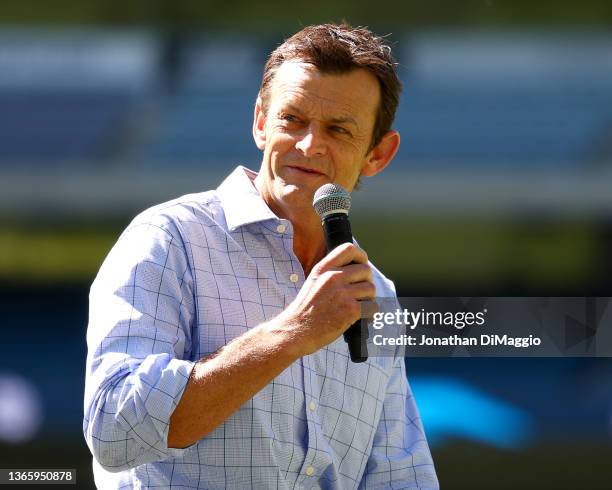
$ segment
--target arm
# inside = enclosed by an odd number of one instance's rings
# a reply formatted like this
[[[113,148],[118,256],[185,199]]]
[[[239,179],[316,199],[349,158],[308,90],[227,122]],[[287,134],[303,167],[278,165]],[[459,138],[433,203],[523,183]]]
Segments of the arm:
[[[413,488],[433,490],[439,488],[434,466],[413,395],[408,384],[403,357],[396,357],[388,384],[380,421],[373,441],[373,445],[359,489],[378,488]]]
[[[107,471],[119,471],[152,461],[180,455],[178,451],[170,450],[166,443],[168,420],[189,378],[194,363],[183,359],[191,341],[190,334],[194,312],[191,271],[177,233],[172,233],[162,221],[133,223],[120,238],[107,257],[90,291],[90,313],[87,337],[88,350],[84,407],[84,435],[94,457]]]
[[[318,264],[293,303],[276,318],[253,329],[230,343],[214,355],[194,363],[182,359],[191,341],[190,334],[194,313],[192,279],[185,252],[177,236],[163,227],[147,223],[129,228],[109,255],[92,287],[85,401],[84,433],[89,446],[97,461],[109,471],[122,471],[145,463],[181,456],[185,447],[196,442],[214,429],[293,361],[316,350],[337,338],[360,314],[359,300],[375,294],[365,254],[352,245],[347,245]]]
[[[299,358],[299,353],[284,331],[280,319],[260,325],[238,337],[214,354],[196,363],[180,400],[170,419],[168,438],[168,446],[176,448],[183,448],[191,445],[212,431],[293,362]]]

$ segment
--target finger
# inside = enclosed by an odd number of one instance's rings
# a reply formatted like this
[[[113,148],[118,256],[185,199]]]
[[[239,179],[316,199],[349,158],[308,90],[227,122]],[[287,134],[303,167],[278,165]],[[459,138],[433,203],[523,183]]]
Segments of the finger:
[[[361,249],[352,243],[347,243],[339,246],[334,249],[326,256],[321,261],[320,263],[324,268],[339,267],[353,263],[357,263],[364,264],[368,262],[367,254]]]
[[[357,300],[370,300],[374,301],[376,297],[376,289],[373,283],[367,282],[361,282],[348,285],[349,290],[352,297]]]
[[[348,284],[362,282],[368,282],[373,283],[373,278],[372,271],[371,267],[367,264],[363,264],[350,264],[342,267],[336,270],[341,272],[343,280]]]

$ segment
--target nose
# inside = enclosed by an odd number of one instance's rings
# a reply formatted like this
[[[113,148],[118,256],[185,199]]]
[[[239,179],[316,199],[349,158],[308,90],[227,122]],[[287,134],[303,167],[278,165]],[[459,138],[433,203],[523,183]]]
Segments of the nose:
[[[325,156],[327,149],[325,138],[321,128],[314,124],[310,124],[302,136],[297,142],[295,146],[305,157]]]

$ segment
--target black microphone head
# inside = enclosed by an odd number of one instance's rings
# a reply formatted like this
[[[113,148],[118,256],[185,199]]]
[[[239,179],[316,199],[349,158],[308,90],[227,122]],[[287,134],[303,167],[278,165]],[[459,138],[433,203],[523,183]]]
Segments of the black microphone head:
[[[313,207],[321,218],[321,219],[330,214],[341,213],[348,214],[351,206],[351,198],[349,193],[340,185],[333,183],[323,184],[315,193],[313,201]]]

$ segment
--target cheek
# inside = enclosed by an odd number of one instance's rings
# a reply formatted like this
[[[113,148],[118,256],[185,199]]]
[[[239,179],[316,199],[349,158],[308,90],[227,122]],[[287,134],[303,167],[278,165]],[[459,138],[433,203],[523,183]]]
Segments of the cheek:
[[[367,152],[369,145],[369,139],[362,135],[358,135],[357,137],[349,141],[348,144],[353,152],[359,157],[363,157]]]
[[[361,151],[346,151],[346,148],[344,152],[336,154],[334,160],[336,163],[335,168],[336,178],[340,179],[346,183],[354,184],[360,174],[365,163],[365,159]]]
[[[362,149],[359,145],[351,143],[346,143],[341,146],[335,149],[334,154],[335,160],[339,162],[343,162],[342,166],[346,172],[351,172],[352,169],[358,166],[358,162],[360,162],[364,159],[364,155]]]
[[[286,133],[276,132],[271,136],[268,147],[270,151],[271,155],[281,156],[294,150],[296,143],[296,139],[288,134]]]

